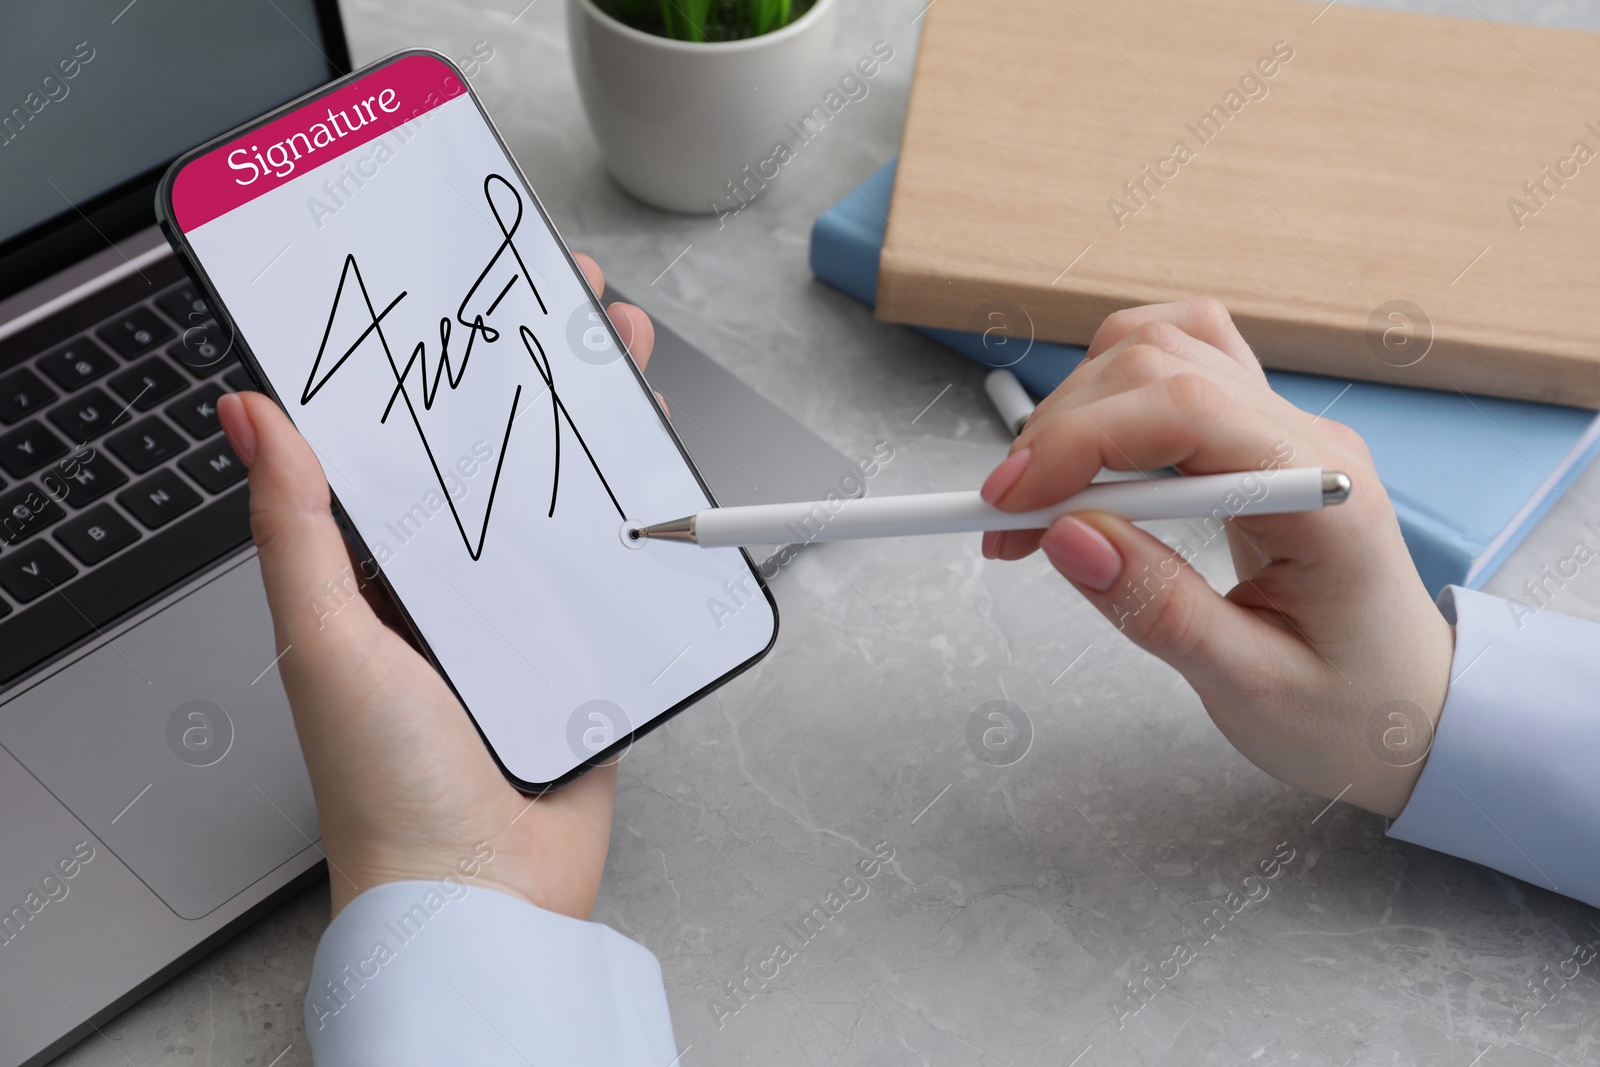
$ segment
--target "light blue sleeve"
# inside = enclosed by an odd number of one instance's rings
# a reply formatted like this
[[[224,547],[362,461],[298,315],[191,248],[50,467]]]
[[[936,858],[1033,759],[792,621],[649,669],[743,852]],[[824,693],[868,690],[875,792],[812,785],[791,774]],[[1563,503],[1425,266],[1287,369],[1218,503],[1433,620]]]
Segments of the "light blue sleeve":
[[[404,1067],[450,1063],[489,1067],[526,1067],[530,1063],[669,1067],[677,1058],[659,963],[648,950],[605,926],[558,915],[501,893],[452,881],[438,883],[414,881],[387,884],[362,892],[335,917],[319,943],[305,1005],[305,1025],[317,1067]]]
[[[1600,906],[1600,625],[1452,586],[1440,594],[1440,607],[1455,626],[1456,639],[1449,691],[1429,755],[1408,804],[1389,829],[1390,836],[1480,863],[1594,906]]]

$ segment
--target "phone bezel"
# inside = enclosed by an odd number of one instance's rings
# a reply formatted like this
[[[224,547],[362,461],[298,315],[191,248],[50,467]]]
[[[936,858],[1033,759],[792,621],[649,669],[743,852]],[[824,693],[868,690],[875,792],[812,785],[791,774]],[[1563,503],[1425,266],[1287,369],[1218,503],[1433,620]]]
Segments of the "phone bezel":
[[[184,153],[172,162],[156,187],[155,208],[159,226],[186,272],[212,303],[212,311],[257,388],[279,405],[293,422],[293,416],[271,384],[175,220],[171,198],[175,177],[187,166],[220,147],[271,122],[309,106],[341,88],[409,56],[424,56],[442,62],[461,84],[564,257],[612,337],[683,462],[712,507],[717,500],[674,429],[667,414],[621,338],[560,233],[466,76],[449,57],[427,47],[398,51],[332,81]],[[412,640],[456,696],[504,777],[522,792],[536,795],[555,789],[625,752],[633,743],[763,659],[774,647],[780,623],[776,600],[746,551],[740,548],[741,558],[771,609],[772,629],[765,647],[593,756],[581,761],[551,782],[530,782],[510,772],[380,566],[375,580],[408,628]],[[375,557],[341,505],[330,483],[330,494],[335,519],[360,560],[376,564]]]

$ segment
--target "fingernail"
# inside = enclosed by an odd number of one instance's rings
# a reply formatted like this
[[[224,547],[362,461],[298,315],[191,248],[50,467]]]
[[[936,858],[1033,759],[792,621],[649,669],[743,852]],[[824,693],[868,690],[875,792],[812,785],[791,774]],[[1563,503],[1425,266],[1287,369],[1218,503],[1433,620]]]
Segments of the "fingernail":
[[[1123,562],[1115,547],[1100,531],[1077,518],[1069,516],[1056,521],[1044,535],[1040,547],[1060,572],[1073,581],[1103,593],[1113,586],[1123,570]]]
[[[983,533],[982,544],[982,555],[987,559],[996,559],[998,556],[1002,531],[987,531]]]
[[[980,491],[980,495],[984,502],[993,505],[1013,488],[1021,477],[1031,457],[1031,449],[1023,448],[1009,456],[991,472]]]
[[[228,442],[246,468],[252,467],[257,457],[258,443],[255,429],[242,399],[235,394],[226,394],[217,401],[217,413]]]

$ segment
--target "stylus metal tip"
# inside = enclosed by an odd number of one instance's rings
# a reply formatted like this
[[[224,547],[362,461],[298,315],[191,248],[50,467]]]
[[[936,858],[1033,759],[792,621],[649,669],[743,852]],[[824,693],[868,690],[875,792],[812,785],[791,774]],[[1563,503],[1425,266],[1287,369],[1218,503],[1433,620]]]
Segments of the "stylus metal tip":
[[[693,542],[697,540],[695,530],[695,516],[689,516],[675,520],[638,528],[638,537],[645,538]]]
[[[1352,481],[1346,473],[1332,471],[1324,471],[1322,478],[1322,497],[1324,506],[1341,504],[1348,500],[1352,490]]]

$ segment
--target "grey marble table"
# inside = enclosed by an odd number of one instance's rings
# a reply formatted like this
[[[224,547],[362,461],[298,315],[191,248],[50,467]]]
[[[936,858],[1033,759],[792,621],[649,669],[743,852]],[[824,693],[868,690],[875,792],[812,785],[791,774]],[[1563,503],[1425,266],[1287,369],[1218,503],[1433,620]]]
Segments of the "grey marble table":
[[[1267,777],[1230,749],[1176,673],[1128,644],[1041,561],[987,563],[974,537],[815,546],[773,583],[783,618],[778,646],[761,665],[638,746],[625,761],[609,866],[595,917],[647,945],[661,960],[684,1064],[1432,1064],[1491,1067],[1600,1062],[1600,983],[1591,964],[1543,1007],[1531,990],[1600,933],[1594,910],[1470,864],[1386,839],[1382,818],[1299,794]],[[421,43],[464,58],[482,41],[494,54],[473,80],[571,243],[598,256],[618,286],[853,458],[888,440],[895,456],[873,483],[878,492],[972,487],[1003,453],[1005,439],[972,366],[812,280],[805,263],[810,220],[895,152],[914,60],[920,0],[847,1],[833,51],[840,71],[881,38],[897,50],[865,100],[851,105],[754,206],[729,222],[666,216],[632,202],[604,177],[571,80],[562,0],[352,0],[344,7],[357,61]],[[310,1063],[300,1005],[329,902],[322,887],[288,902],[107,1027],[60,1062],[85,1065],[232,1064],[282,1067]],[[1258,867],[1293,850],[1267,898],[1244,909],[1119,1031],[1115,1008],[1185,933]],[[1507,593],[1566,553],[1600,509],[1600,467],[1592,469],[1549,515],[1489,588]],[[966,737],[972,711],[1001,698],[1025,709],[1036,735],[1024,760],[1001,768],[975,759]],[[1600,30],[1600,7],[1584,2],[1462,0],[1402,6]],[[894,857],[808,942],[789,929],[877,847]],[[764,991],[736,1001],[727,990],[783,938],[797,949]],[[1587,569],[1561,593],[1553,609],[1600,619],[1600,571]],[[1232,578],[1226,554],[1211,551],[1198,564],[1218,584]]]

